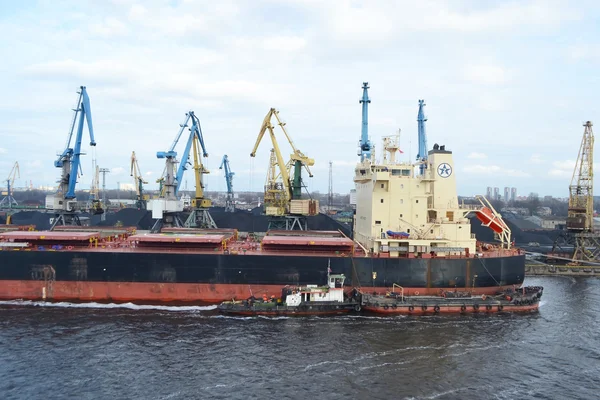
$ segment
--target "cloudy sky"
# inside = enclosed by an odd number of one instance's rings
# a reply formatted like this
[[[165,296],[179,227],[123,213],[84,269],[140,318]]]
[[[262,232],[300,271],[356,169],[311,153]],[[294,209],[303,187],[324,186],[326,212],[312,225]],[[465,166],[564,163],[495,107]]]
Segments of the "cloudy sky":
[[[333,161],[334,191],[346,192],[353,187],[352,176],[361,124],[360,103],[362,81],[370,82],[370,136],[378,146],[382,137],[402,129],[401,142],[405,160],[416,155],[418,99],[426,99],[428,145],[438,142],[454,151],[459,194],[485,193],[485,186],[515,186],[521,192],[566,196],[585,120],[599,120],[600,48],[599,22],[600,7],[596,2],[526,1],[321,1],[317,0],[263,1],[119,0],[0,2],[0,83],[0,178],[6,176],[15,160],[22,166],[18,187],[31,180],[34,186],[53,184],[60,174],[52,162],[64,148],[78,86],[87,85],[93,114],[98,165],[112,169],[106,183],[114,188],[117,182],[130,182],[129,159],[135,149],[141,168],[154,187],[164,165],[154,154],[169,147],[187,110],[194,110],[200,119],[209,156],[205,162],[211,173],[206,180],[209,190],[225,190],[225,181],[218,168],[223,154],[230,156],[236,190],[262,190],[271,143],[263,142],[254,160],[249,156],[262,121],[271,106],[278,108],[297,147],[316,161],[309,189],[327,192],[328,162]],[[91,180],[91,150],[87,144],[80,187],[89,187]],[[290,147],[280,139],[285,155]],[[185,179],[193,187],[191,173]]]

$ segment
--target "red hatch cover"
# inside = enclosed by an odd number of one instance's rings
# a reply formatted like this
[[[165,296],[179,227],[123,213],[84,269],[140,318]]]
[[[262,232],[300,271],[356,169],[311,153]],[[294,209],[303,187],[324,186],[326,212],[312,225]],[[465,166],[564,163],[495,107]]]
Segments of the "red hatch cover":
[[[0,233],[0,240],[29,240],[42,241],[46,240],[51,241],[88,241],[92,238],[97,238],[100,236],[99,232],[66,232],[44,231],[13,231],[9,232]]]
[[[155,234],[146,234],[144,235],[133,235],[128,238],[128,241],[135,241],[141,243],[191,243],[189,244],[198,243],[212,243],[219,244],[226,239],[226,235],[177,235],[169,234],[171,235]]]
[[[318,237],[296,236],[265,236],[262,241],[262,245],[292,245],[313,246],[344,247],[353,247],[353,241],[347,238]]]

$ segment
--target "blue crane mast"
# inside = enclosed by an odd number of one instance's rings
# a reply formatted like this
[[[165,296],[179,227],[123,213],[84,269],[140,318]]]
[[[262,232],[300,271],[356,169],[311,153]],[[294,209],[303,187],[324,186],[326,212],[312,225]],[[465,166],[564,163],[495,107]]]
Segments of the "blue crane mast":
[[[371,157],[372,146],[368,136],[368,104],[371,102],[368,96],[368,88],[369,90],[368,82],[363,82],[363,98],[358,102],[362,104],[362,120],[361,139],[359,143],[359,150],[358,154],[361,158],[360,159],[362,163],[365,159],[369,160]]]
[[[81,145],[83,137],[84,121],[86,121],[90,137],[90,146],[96,146],[94,135],[90,102],[88,94],[85,86],[81,86],[76,106],[73,110],[74,114],[64,151],[60,154],[58,158],[54,163],[55,167],[62,169],[62,173],[57,194],[48,196],[46,200],[46,208],[57,211],[51,230],[58,224],[67,225],[80,225],[79,219],[76,213],[76,209],[77,205],[75,193],[78,173],[82,172],[80,160],[81,153]],[[70,147],[73,139],[76,123],[77,125],[77,130],[75,134],[74,146]]]
[[[157,158],[165,160],[165,170],[160,180],[161,186],[159,201],[154,201],[150,204],[153,211],[153,218],[157,219],[151,231],[156,232],[166,225],[180,227],[184,225],[189,227],[201,225],[201,227],[216,227],[207,209],[211,204],[210,200],[204,198],[203,193],[202,174],[208,173],[201,161],[201,157],[208,157],[204,142],[199,120],[193,111],[188,111],[172,144],[167,151],[157,152]],[[192,212],[183,225],[178,214],[183,210],[183,206],[178,197],[180,187],[183,180],[183,176],[189,165],[192,165],[195,172],[196,190],[195,197],[192,201]],[[177,153],[175,149],[185,129],[191,121],[190,134],[177,169]],[[190,160],[190,151],[194,157],[193,164]]]
[[[231,171],[228,156],[224,155],[219,169],[224,169],[226,183],[227,185],[227,195],[225,207],[226,212],[235,212],[233,187],[232,180],[235,173]]]
[[[424,174],[426,167],[428,156],[427,141],[425,125],[427,118],[425,117],[423,108],[425,105],[425,100],[419,100],[419,105],[417,121],[418,121],[418,144],[419,142],[418,153],[416,159],[418,161],[422,164],[419,166],[420,174]]]

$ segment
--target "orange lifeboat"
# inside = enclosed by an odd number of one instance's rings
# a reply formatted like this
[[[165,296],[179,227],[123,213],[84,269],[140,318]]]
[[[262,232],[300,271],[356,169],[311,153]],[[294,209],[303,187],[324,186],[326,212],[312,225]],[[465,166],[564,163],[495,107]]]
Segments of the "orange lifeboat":
[[[494,215],[491,209],[487,207],[483,207],[483,208],[479,210],[476,214],[477,218],[481,221],[483,225],[490,227],[494,232],[499,233],[503,232],[504,228],[502,224]]]

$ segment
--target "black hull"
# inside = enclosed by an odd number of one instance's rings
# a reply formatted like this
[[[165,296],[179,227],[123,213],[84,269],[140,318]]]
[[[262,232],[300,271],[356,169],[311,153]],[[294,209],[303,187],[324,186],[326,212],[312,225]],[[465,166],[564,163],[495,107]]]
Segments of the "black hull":
[[[344,273],[351,285],[363,287],[391,287],[394,283],[407,288],[478,288],[519,285],[524,281],[525,255],[489,258],[450,259],[438,258],[423,259],[393,258],[360,258],[287,255],[245,255],[115,252],[61,251],[0,251],[0,280],[39,280],[48,279],[48,272],[44,272],[44,268],[51,267],[54,281],[101,282],[188,283],[266,285],[305,285],[325,282],[328,264],[334,273]]]

